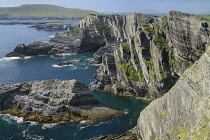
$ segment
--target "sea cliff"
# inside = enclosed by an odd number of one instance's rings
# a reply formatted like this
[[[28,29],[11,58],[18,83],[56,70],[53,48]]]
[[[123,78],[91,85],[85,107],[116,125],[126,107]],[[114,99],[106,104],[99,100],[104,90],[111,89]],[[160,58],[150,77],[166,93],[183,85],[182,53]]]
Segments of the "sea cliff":
[[[110,91],[119,94],[138,96],[154,99],[161,97],[173,86],[186,69],[199,59],[205,50],[206,46],[209,41],[209,22],[196,16],[176,11],[170,11],[167,16],[160,17],[142,14],[134,13],[127,15],[108,15],[100,16],[92,14],[80,21],[80,28],[60,34],[56,34],[56,36],[47,42],[34,42],[28,45],[20,44],[6,57],[17,56],[23,57],[30,55],[41,55],[46,54],[48,55],[64,53],[83,53],[91,51],[96,52],[96,53],[90,63],[93,64],[100,64],[100,67],[95,76],[94,80],[91,84],[90,88],[93,90],[99,90]]]
[[[206,51],[201,58],[197,61],[189,68],[185,71],[176,84],[172,87],[170,91],[161,98],[154,101],[140,113],[136,130],[138,137],[144,140],[171,140],[169,139],[178,140],[206,140],[210,138],[210,90],[210,86],[209,82],[210,78],[210,73],[209,69],[210,65],[210,45]]]

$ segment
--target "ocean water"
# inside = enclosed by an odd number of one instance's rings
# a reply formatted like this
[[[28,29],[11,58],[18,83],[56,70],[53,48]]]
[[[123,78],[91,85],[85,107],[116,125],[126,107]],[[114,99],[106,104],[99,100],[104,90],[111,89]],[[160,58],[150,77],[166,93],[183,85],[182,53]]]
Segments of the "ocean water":
[[[65,80],[76,79],[83,82],[88,85],[93,79],[94,74],[99,67],[88,65],[88,60],[92,57],[93,53],[64,55],[42,56],[33,56],[25,59],[13,58],[4,58],[5,55],[13,50],[17,44],[23,43],[28,44],[34,41],[47,41],[58,31],[37,31],[24,25],[2,25],[0,28],[0,84],[13,84],[23,82],[38,80],[60,79]],[[32,140],[81,140],[111,134],[117,134],[122,133],[134,127],[136,124],[140,111],[146,107],[149,103],[149,101],[140,99],[136,99],[133,97],[120,96],[105,92],[93,92],[94,96],[101,102],[110,107],[121,110],[128,110],[130,113],[110,117],[93,123],[88,125],[81,123],[72,122],[55,124],[38,124],[34,122],[24,122],[22,118],[13,117],[8,115],[0,115],[0,139],[3,140],[23,140],[27,139]],[[78,59],[82,61],[63,67],[58,67],[57,64],[66,60],[74,60]],[[74,22],[73,20],[68,22]]]

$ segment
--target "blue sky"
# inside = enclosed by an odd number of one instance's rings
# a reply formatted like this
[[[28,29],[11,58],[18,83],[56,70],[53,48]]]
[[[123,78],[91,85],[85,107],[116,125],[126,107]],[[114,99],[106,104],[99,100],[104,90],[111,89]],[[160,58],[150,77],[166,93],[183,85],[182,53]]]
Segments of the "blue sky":
[[[57,5],[69,8],[78,8],[82,9],[93,10],[104,13],[119,13],[142,12],[147,13],[151,12],[160,13],[166,13],[170,10],[176,10],[189,13],[206,13],[210,14],[210,0],[0,0],[0,7],[8,7],[19,6],[23,4],[50,4]]]

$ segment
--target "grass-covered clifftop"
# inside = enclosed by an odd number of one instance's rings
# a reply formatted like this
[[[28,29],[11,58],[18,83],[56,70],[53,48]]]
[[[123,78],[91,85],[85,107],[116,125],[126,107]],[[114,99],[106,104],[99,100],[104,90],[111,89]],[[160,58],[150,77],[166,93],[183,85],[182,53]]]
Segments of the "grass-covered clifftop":
[[[43,18],[48,19],[52,18],[52,19],[56,18],[60,19],[77,18],[83,18],[88,15],[91,14],[101,14],[95,11],[87,10],[76,9],[66,8],[58,6],[53,5],[41,4],[26,4],[28,5],[24,5],[16,7],[0,7],[0,19],[45,19]]]

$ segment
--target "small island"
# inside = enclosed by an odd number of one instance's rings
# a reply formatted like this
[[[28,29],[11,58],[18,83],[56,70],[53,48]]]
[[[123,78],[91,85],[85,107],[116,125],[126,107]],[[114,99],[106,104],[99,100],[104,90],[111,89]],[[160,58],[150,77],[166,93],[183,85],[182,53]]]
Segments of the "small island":
[[[56,21],[40,22],[17,22],[13,21],[11,22],[0,22],[0,25],[29,25],[29,28],[36,28],[36,30],[45,30],[49,31],[64,30],[72,30],[77,27],[75,26],[70,25],[72,24],[62,22],[60,21]]]

